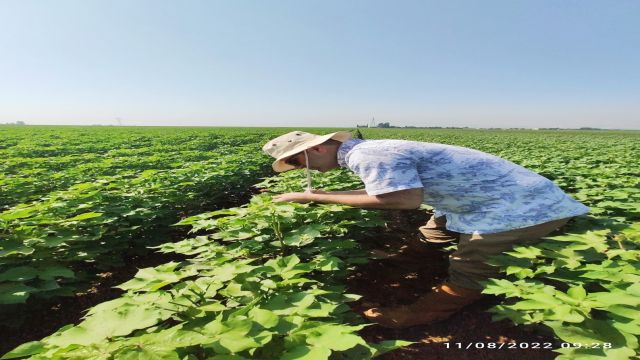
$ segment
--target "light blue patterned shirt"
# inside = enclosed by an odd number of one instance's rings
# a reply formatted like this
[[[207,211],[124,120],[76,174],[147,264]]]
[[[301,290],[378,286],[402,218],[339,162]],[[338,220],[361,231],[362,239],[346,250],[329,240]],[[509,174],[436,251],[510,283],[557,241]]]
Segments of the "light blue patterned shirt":
[[[369,195],[377,195],[406,189],[423,188],[424,194],[423,202],[435,207],[435,217],[446,216],[448,229],[456,232],[469,234],[496,233],[535,225],[554,220],[585,214],[590,209],[566,194],[550,180],[523,167],[496,156],[472,149],[443,144],[397,140],[364,140],[352,139],[343,143],[338,150],[338,164],[348,168],[361,178]]]

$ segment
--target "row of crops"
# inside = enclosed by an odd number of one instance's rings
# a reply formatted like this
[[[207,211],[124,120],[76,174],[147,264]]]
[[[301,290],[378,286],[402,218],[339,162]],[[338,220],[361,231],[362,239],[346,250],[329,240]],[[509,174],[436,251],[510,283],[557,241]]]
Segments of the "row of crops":
[[[366,324],[346,305],[358,297],[347,293],[342,282],[352,267],[367,260],[358,240],[381,223],[380,213],[332,205],[273,204],[269,193],[257,194],[244,206],[224,209],[229,197],[246,191],[269,171],[270,160],[258,152],[263,142],[287,129],[85,128],[0,128],[0,154],[3,158],[0,186],[0,303],[4,312],[18,314],[38,299],[72,294],[90,279],[92,271],[120,266],[124,254],[149,251],[149,247],[187,259],[140,270],[133,279],[118,286],[125,295],[91,308],[79,324],[66,326],[42,340],[26,343],[4,356],[70,359],[152,358],[167,359],[285,359],[368,358],[405,344],[400,341],[368,343],[357,333]],[[471,147],[507,158],[550,178],[593,210],[570,223],[563,235],[550,238],[537,247],[521,247],[493,261],[506,272],[507,278],[488,282],[486,292],[504,296],[506,300],[491,311],[518,324],[542,324],[571,346],[558,350],[563,358],[633,358],[638,350],[640,290],[637,285],[639,276],[640,189],[639,134],[626,132],[565,132],[440,130],[360,129],[366,139],[391,138],[447,143]],[[327,190],[357,188],[360,182],[342,171],[314,179],[317,187]],[[293,173],[266,180],[260,186],[276,193],[302,189],[302,175]],[[175,229],[191,227],[191,237]]]
[[[256,155],[257,144],[269,134],[240,134],[186,130],[171,132],[155,129],[58,128],[48,127],[33,129],[4,127],[0,147],[0,155],[3,159],[0,183],[0,233],[2,237],[0,252],[0,304],[5,305],[0,313],[13,313],[17,310],[7,305],[24,303],[29,299],[72,295],[90,282],[92,273],[120,266],[127,256],[148,252],[147,247],[169,241],[174,231],[171,226],[181,218],[231,201],[234,196],[247,190],[259,177],[269,172],[268,158]]]

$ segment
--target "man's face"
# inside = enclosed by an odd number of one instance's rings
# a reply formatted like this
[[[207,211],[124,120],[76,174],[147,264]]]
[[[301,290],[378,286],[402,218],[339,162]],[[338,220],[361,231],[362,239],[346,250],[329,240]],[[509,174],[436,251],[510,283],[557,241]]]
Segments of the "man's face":
[[[306,151],[306,154],[309,158],[309,168],[313,170],[317,170],[321,172],[325,172],[331,170],[336,166],[332,166],[330,157],[331,155],[324,150],[319,147],[314,147]],[[306,162],[305,153],[304,151],[297,154],[293,155],[288,158],[284,160],[285,163],[297,169],[301,169],[306,168]]]
[[[284,160],[284,163],[298,169],[306,167],[306,161],[304,157],[304,152],[301,152],[291,156]]]

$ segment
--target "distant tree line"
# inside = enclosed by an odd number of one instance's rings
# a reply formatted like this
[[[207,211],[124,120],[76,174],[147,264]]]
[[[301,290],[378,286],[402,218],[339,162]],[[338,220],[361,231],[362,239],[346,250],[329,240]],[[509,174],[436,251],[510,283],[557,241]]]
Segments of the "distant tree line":
[[[27,124],[23,121],[17,121],[14,123],[3,123],[0,125],[17,125],[22,126]]]
[[[430,127],[410,126],[396,126],[392,125],[388,122],[381,122],[383,123],[379,123],[373,128],[409,128],[430,129],[467,129],[470,127],[446,127],[434,126]],[[370,128],[373,126],[367,125],[356,125],[356,128]]]
[[[356,128],[405,128],[428,129],[473,129],[469,127],[456,127],[452,126],[448,127],[436,126],[396,126],[392,125],[388,122],[380,122],[376,126],[364,125],[356,125]],[[562,128],[556,127],[554,128],[479,128],[477,129],[498,130],[576,130],[575,128]],[[580,127],[577,130],[607,130],[605,129],[590,127]]]

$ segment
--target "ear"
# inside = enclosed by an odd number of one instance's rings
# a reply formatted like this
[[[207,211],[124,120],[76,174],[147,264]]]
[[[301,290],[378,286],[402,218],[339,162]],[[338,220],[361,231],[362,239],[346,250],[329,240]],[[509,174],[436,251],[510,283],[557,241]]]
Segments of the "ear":
[[[311,151],[318,154],[323,154],[327,153],[327,149],[321,145],[318,145],[308,149],[309,152],[309,150]]]

